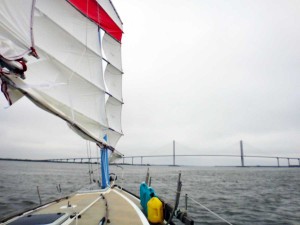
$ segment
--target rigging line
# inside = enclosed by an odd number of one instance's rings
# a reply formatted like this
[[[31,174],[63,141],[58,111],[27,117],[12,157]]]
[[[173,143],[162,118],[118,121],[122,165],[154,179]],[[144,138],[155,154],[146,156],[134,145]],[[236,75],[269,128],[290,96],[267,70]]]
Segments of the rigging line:
[[[88,28],[87,30],[88,24],[88,20],[86,20],[86,25],[85,23],[86,27],[86,28],[85,32],[86,30],[85,35],[85,41],[86,43],[85,44],[87,48],[87,32]],[[87,16],[89,19],[89,7],[88,9],[89,3],[88,5],[89,1],[87,0],[86,2],[87,12]]]
[[[31,44],[34,49],[35,45],[34,47],[34,41],[33,28],[34,12],[36,1],[37,0],[33,0],[32,3],[31,13],[30,26],[30,32],[31,40]]]
[[[208,211],[209,212],[211,213],[223,221],[230,225],[234,225],[228,221],[217,214],[202,204],[198,202],[192,198],[188,196],[186,197],[188,198],[193,201],[193,202],[197,204]]]
[[[252,145],[248,143],[243,141],[244,149],[245,150],[246,148],[246,152],[248,148],[248,151],[250,146],[250,150],[259,151],[261,154],[261,152],[265,152],[265,150]]]
[[[114,5],[112,1],[110,0],[109,1],[110,3],[113,8],[113,9],[120,21],[123,26],[123,23]],[[123,29],[122,32],[123,34]]]
[[[88,140],[86,140],[86,151],[87,157],[89,160],[88,147]],[[88,162],[88,167],[90,172],[90,167]]]
[[[232,144],[232,143],[229,145],[225,145],[227,146],[220,148],[221,147],[214,148],[216,147],[210,147],[200,146],[196,148],[191,147],[185,144],[178,141],[176,141],[176,146],[177,152],[182,152],[183,149],[185,153],[186,151],[198,153],[203,152],[205,150],[211,150],[215,149],[219,151],[223,152],[227,150],[234,150],[238,148],[238,145],[236,143]]]
[[[94,179],[94,172],[92,160],[90,164],[91,168],[91,170],[93,181]],[[92,157],[91,143],[91,142],[90,141],[88,142],[89,146],[89,153],[91,159]]]
[[[89,142],[90,141],[86,140],[87,155],[87,157],[89,160],[88,166],[88,170],[90,182],[90,185],[92,183],[91,172],[91,165],[90,160],[91,162],[91,157],[89,155]]]

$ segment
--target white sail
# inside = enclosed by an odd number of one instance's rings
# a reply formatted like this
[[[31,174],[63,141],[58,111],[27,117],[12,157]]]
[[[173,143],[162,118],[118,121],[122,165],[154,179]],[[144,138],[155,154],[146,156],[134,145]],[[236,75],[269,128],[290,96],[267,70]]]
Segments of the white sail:
[[[36,2],[36,8],[46,16],[58,26],[66,32],[70,34],[71,36],[79,41],[84,45],[91,51],[93,51],[101,57],[101,49],[99,43],[98,26],[85,16],[78,12],[74,7],[70,7],[70,5],[67,1],[57,0],[40,0]]]
[[[121,126],[121,114],[123,101],[122,94],[122,73],[121,50],[121,44],[112,37],[106,33],[100,36],[102,37],[102,42],[103,50],[102,55],[107,62],[106,68],[104,72],[105,81],[107,89],[109,95],[108,99],[106,103],[106,108],[108,123],[110,130],[107,134],[109,143],[111,146],[115,146],[120,138],[123,134]]]
[[[70,34],[66,32],[53,22],[44,15],[35,16],[35,19],[34,31],[36,46],[42,49],[57,60],[69,68],[80,76],[85,78],[98,85],[102,90],[106,89],[104,87],[102,72],[102,58],[89,49],[83,44],[76,39]]]
[[[116,131],[120,133],[122,133],[121,122],[121,117],[122,103],[113,97],[110,96],[107,101],[106,104],[106,108],[107,116],[109,127]]]
[[[108,139],[108,144],[113,147],[114,147],[114,149],[117,144],[119,140],[123,135],[122,133],[119,133],[115,131],[111,130],[107,130],[106,133],[107,131]]]
[[[105,91],[98,86],[76,73],[60,62],[46,54],[41,50],[39,50],[40,59],[36,62],[29,63],[26,82],[28,87],[33,87],[51,98],[56,100],[59,104],[64,105],[64,108],[68,107],[65,111],[71,121],[78,122],[78,116],[76,117],[76,113],[80,113],[84,116],[97,122],[104,127],[107,127],[104,105],[105,105]],[[46,81],[49,83],[42,83]]]
[[[31,30],[32,24],[32,17],[35,1],[33,0],[1,0],[0,3],[0,56],[10,60],[13,60],[21,58],[26,54],[30,52],[33,45],[33,38]]]
[[[121,72],[113,66],[110,64],[109,63],[106,67],[104,74],[105,80],[107,87],[108,91],[110,94],[121,102],[123,102],[122,91],[122,72]]]
[[[10,71],[0,73],[1,79],[4,85],[4,93],[12,104],[16,98],[25,95],[39,107],[59,117],[67,122],[69,127],[84,138],[95,142],[101,146],[106,146],[113,149],[122,135],[121,120],[121,111],[123,102],[122,95],[122,78],[121,45],[119,41],[121,35],[120,20],[109,1],[99,1],[101,10],[109,26],[91,16],[95,15],[94,8],[88,9],[85,15],[85,9],[78,0],[67,1],[57,0],[40,0],[36,2],[33,23],[33,33],[35,42],[36,50],[39,56],[38,60],[26,54],[26,80],[22,75],[25,70],[20,73],[13,65],[8,65],[4,58],[0,59],[1,72],[5,69]],[[13,43],[14,47],[19,45],[20,40],[16,34],[16,38],[6,39]],[[13,0],[17,7],[23,7],[22,1]],[[31,41],[26,35],[19,34],[26,39],[31,48]],[[32,7],[33,1],[26,0],[24,5],[28,6],[30,1]],[[22,15],[14,15],[18,21],[22,19]],[[0,10],[0,18],[7,15]],[[108,141],[103,140],[105,135],[109,135]],[[5,33],[14,36],[13,32],[9,31]],[[0,46],[0,53],[6,49]],[[93,1],[87,0],[91,4],[98,4]],[[107,10],[111,12],[103,12],[102,8]],[[108,19],[107,15],[115,15]],[[100,36],[100,29],[104,35]]]
[[[122,71],[121,51],[121,44],[118,42],[112,37],[106,33],[105,33],[102,40],[103,50],[103,54],[107,61],[120,71]]]

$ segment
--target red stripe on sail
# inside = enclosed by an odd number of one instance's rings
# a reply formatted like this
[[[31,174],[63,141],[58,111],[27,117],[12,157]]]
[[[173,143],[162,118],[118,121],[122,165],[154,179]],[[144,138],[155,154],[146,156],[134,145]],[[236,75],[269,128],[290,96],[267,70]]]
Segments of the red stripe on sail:
[[[113,37],[120,42],[121,42],[122,36],[122,31],[119,27],[111,18],[102,7],[98,4],[96,0],[84,0],[86,1],[78,0],[68,0],[70,3],[82,13],[96,23],[109,34]]]

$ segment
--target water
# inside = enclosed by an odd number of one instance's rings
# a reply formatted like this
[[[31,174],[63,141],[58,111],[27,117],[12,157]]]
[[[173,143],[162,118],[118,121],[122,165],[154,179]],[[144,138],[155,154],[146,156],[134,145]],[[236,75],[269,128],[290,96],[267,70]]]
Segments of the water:
[[[184,193],[209,208],[233,224],[240,225],[254,224],[265,225],[300,225],[300,168],[249,168],[175,167],[149,166],[152,179],[152,185],[159,196],[163,196],[166,201],[174,203],[178,172],[181,171],[183,186],[180,207],[184,209]],[[88,164],[68,164],[0,161],[0,219],[12,213],[39,205],[39,200],[37,192],[38,185],[43,202],[53,200],[61,196],[74,192],[89,183]],[[122,170],[124,178],[123,186],[130,191],[138,195],[140,182],[145,179],[147,167],[135,166],[122,166],[124,170],[113,165],[110,170],[118,175],[119,186],[122,184]],[[195,224],[226,224],[195,204],[189,198],[188,203],[188,214],[195,219]],[[58,193],[56,186],[61,185],[62,193]],[[97,165],[93,165],[95,178]]]

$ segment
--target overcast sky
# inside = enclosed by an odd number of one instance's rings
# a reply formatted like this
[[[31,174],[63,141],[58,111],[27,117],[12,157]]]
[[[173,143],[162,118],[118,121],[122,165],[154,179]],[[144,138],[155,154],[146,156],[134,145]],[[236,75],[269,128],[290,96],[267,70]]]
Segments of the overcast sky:
[[[124,34],[122,42],[123,68],[124,72],[123,85],[124,110],[122,115],[124,136],[116,148],[126,155],[172,154],[172,141],[177,140],[177,154],[239,154],[239,141],[243,140],[245,144],[244,149],[246,155],[260,155],[300,157],[300,0],[226,0],[220,1],[204,0],[154,0],[150,1],[140,0],[113,0],[124,24]],[[24,98],[8,110],[4,108],[7,104],[1,95],[0,128],[1,145],[0,150],[0,157],[33,158],[53,158],[86,156],[86,143],[70,131],[64,122],[34,107],[32,103]]]

